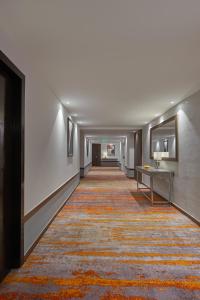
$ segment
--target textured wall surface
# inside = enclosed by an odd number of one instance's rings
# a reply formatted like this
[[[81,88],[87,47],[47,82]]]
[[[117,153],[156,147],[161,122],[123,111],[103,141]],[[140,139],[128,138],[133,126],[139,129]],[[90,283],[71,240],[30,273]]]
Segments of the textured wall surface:
[[[67,157],[67,122],[68,112],[61,104],[57,97],[44,79],[40,77],[40,73],[36,70],[32,61],[28,58],[22,55],[17,46],[10,43],[0,33],[1,49],[9,58],[25,75],[25,152],[25,158],[24,205],[25,215],[40,204],[46,198],[69,179],[80,171],[79,127],[75,125],[74,144],[74,153],[73,157]],[[25,228],[25,250],[30,242],[28,239],[28,232]],[[38,226],[36,218],[32,223],[32,226]],[[54,212],[56,212],[56,206]]]
[[[173,202],[178,206],[198,220],[200,221],[200,187],[199,189],[200,181],[200,90],[198,92],[187,98],[182,102],[168,111],[160,117],[154,120],[149,124],[143,128],[143,163],[149,163],[153,164],[153,161],[149,157],[150,128],[177,114],[178,118],[178,134],[179,138],[178,142],[179,146],[179,162],[161,162],[161,167],[175,171],[174,184]],[[155,190],[167,198],[167,179],[158,178],[155,182]],[[144,180],[148,184],[148,179],[145,175]]]

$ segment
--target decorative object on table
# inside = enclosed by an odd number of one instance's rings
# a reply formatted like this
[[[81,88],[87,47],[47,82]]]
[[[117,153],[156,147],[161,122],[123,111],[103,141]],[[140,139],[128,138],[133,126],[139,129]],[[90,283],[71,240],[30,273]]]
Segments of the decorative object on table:
[[[151,166],[147,164],[144,164],[144,168],[147,169],[151,168]]]
[[[113,144],[107,144],[107,156],[111,156],[109,157],[114,156],[115,156],[115,145]]]
[[[67,120],[67,155],[68,157],[72,157],[73,155],[73,142],[74,128],[74,124],[71,119],[71,118],[68,117]]]

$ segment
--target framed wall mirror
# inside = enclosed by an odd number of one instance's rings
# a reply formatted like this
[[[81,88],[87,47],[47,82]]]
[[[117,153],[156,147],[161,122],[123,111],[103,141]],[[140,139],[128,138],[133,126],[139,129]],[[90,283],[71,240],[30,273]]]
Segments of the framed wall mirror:
[[[69,157],[73,157],[73,146],[74,130],[74,124],[70,118],[68,116],[67,121],[67,156]]]
[[[154,160],[155,154],[155,153],[159,153],[162,158],[162,160],[173,161],[178,161],[178,132],[177,115],[155,126],[150,129],[150,158]]]

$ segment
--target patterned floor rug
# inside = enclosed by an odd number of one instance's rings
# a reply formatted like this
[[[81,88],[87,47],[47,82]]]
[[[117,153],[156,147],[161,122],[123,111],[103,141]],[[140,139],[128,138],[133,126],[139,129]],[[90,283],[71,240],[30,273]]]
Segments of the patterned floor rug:
[[[118,168],[93,168],[80,184],[53,222],[21,269],[12,271],[0,286],[0,300],[15,299],[25,300],[34,299],[61,299],[140,300],[148,299],[175,300],[181,299],[185,300],[200,299],[200,228],[194,223],[174,208],[169,206],[152,207],[149,201],[136,191],[136,184],[134,180],[127,178]]]

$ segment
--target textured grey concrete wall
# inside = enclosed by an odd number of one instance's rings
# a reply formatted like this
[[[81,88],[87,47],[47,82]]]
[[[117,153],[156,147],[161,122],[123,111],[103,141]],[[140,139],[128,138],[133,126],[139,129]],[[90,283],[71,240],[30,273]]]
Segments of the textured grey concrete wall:
[[[177,114],[178,116],[178,132],[179,138],[178,142],[179,146],[179,162],[169,162],[165,161],[161,162],[161,168],[167,168],[175,172],[174,182],[173,201],[175,204],[195,218],[200,222],[200,90],[198,92],[187,98],[182,102],[168,111],[160,117],[154,120],[143,128],[143,163],[148,163],[153,164],[153,161],[149,158],[150,128]],[[155,179],[155,190],[166,198],[168,197],[168,192],[167,179],[159,178]],[[148,184],[150,180],[144,175],[143,181]]]

